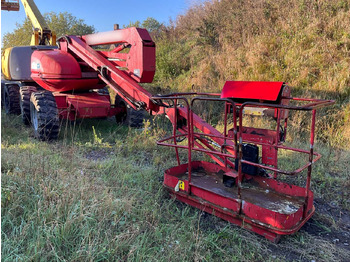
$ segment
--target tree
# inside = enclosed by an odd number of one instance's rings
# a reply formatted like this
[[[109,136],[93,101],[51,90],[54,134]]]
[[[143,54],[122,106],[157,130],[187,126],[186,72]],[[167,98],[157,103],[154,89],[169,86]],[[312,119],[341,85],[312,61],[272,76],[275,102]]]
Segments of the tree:
[[[50,13],[43,15],[50,29],[56,33],[57,37],[64,35],[83,35],[93,33],[95,32],[95,28],[86,24],[83,19],[79,19],[67,12],[61,13],[50,12]],[[10,47],[17,46],[30,45],[30,41],[33,30],[30,20],[26,18],[23,24],[16,24],[16,29],[11,33],[6,33],[3,38],[3,49]]]
[[[125,28],[135,27],[142,28],[148,29],[147,30],[151,35],[152,37],[157,38],[160,34],[161,33],[164,26],[163,24],[159,22],[155,19],[151,17],[149,17],[141,23],[140,21],[131,22],[127,25],[122,26]]]
[[[147,29],[149,32],[154,33],[159,33],[159,32],[163,25],[160,23],[155,19],[151,17],[148,17],[147,19],[143,21],[142,26],[142,27]]]
[[[130,21],[128,25],[123,25],[123,28],[137,27],[141,27],[141,25],[140,21],[136,20],[138,21],[132,22]]]

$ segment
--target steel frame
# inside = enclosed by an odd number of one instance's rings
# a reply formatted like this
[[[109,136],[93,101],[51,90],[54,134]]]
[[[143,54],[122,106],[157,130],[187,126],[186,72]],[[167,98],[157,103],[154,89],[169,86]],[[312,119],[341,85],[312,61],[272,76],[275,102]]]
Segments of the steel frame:
[[[164,178],[164,185],[174,197],[184,202],[262,235],[272,241],[278,241],[281,235],[295,233],[314,214],[313,195],[310,186],[312,165],[322,156],[313,149],[315,132],[316,110],[335,103],[331,100],[294,98],[289,95],[290,91],[282,82],[269,84],[264,81],[264,87],[251,82],[228,83],[222,94],[212,93],[176,93],[163,96],[153,96],[138,84],[143,81],[147,82],[154,78],[155,46],[147,31],[134,28],[125,29],[85,36],[68,36],[59,39],[60,50],[71,54],[78,62],[90,67],[98,73],[98,77],[115,91],[134,109],[146,109],[151,113],[166,114],[172,123],[173,130],[171,135],[158,141],[158,145],[174,148],[178,165],[165,171]],[[102,114],[98,106],[102,105],[105,116],[114,115],[118,109],[108,105],[107,97],[88,94],[70,95],[60,93],[55,96],[61,115],[68,118],[76,117],[81,112],[84,117],[95,117]],[[283,141],[287,130],[288,110],[311,111],[310,150],[306,150],[284,146]],[[224,129],[223,134],[206,122],[193,112],[194,103],[210,101],[224,103]],[[276,130],[243,127],[244,108],[253,108],[267,108],[273,110],[273,116],[276,120]],[[282,170],[278,167],[278,150],[287,150],[302,154],[308,154],[309,159],[306,164],[292,171]],[[262,164],[243,159],[243,142],[262,146],[263,158]],[[307,179],[305,188],[287,184],[277,179],[279,174],[294,176],[307,169]],[[242,164],[253,166],[270,171],[267,177],[247,175],[243,173]],[[192,161],[193,150],[207,155],[217,164],[201,161]],[[113,51],[97,51],[91,47],[95,45],[118,43]],[[259,94],[263,94],[266,86],[273,93],[267,94],[264,102],[256,102],[258,96],[254,92],[253,88],[259,88]],[[188,162],[183,165],[180,160],[179,149],[187,150]],[[229,192],[222,187],[225,180],[233,180],[235,187]],[[203,184],[202,178],[196,176],[202,169],[209,182]],[[177,139],[187,138],[187,145],[178,144]],[[285,203],[289,198],[294,207],[290,211]],[[233,127],[228,128],[228,120],[231,110]],[[239,100],[235,100],[230,96],[236,92],[240,93]],[[119,52],[126,48],[130,48],[130,56]],[[252,198],[247,198],[249,190],[255,190]],[[284,208],[281,212],[274,207],[276,203]],[[292,101],[307,105],[288,105]],[[264,192],[266,202],[261,202],[259,196],[264,196]],[[90,108],[95,108],[93,112],[83,113]],[[283,124],[284,128],[283,136],[279,130]],[[130,66],[127,71],[120,69],[125,66]],[[94,103],[89,104],[89,99],[96,99]],[[237,170],[233,159],[237,160],[238,166]],[[253,187],[247,189],[246,184]],[[180,107],[179,100],[184,104]],[[76,99],[81,95],[81,100]],[[164,107],[164,112],[159,111]],[[191,100],[188,96],[194,96]]]
[[[99,77],[125,100],[129,105],[135,109],[142,108],[155,112],[159,112],[159,106],[149,99],[153,96],[138,84],[138,82],[148,82],[153,80],[155,69],[155,45],[148,33],[145,29],[132,28],[124,29],[79,37],[77,36],[68,36],[58,39],[61,50],[72,53],[81,60],[99,73]],[[98,51],[93,49],[90,45],[107,44],[113,43],[122,44],[122,48],[117,48],[110,52]],[[139,74],[135,74],[133,70],[124,71],[118,68],[128,64],[138,67]],[[129,45],[131,45],[130,52],[133,52],[127,56],[122,53],[120,54],[116,53]]]
[[[62,119],[68,119],[72,121],[77,119],[92,118],[99,118],[110,117],[115,115],[123,109],[111,105],[110,100],[110,96],[107,94],[100,94],[96,92],[89,92],[77,94],[62,93],[58,92],[54,92],[53,94],[55,98],[58,110],[59,116]]]
[[[184,202],[262,235],[272,241],[277,242],[282,235],[295,233],[312,215],[315,210],[313,203],[313,194],[310,188],[311,175],[313,163],[320,159],[321,155],[314,151],[314,145],[316,110],[335,103],[331,100],[308,99],[289,97],[282,97],[291,101],[308,102],[308,104],[294,106],[290,105],[270,104],[253,102],[235,103],[232,99],[212,97],[218,94],[202,94],[189,100],[185,96],[190,95],[196,95],[196,93],[179,93],[161,97],[153,97],[153,100],[172,101],[173,107],[167,113],[173,125],[172,135],[157,141],[158,145],[176,148],[175,150],[178,166],[167,170],[164,176],[164,185],[174,197]],[[264,183],[278,182],[273,189],[290,197],[303,197],[303,207],[293,215],[293,224],[283,228],[274,227],[272,223],[285,224],[291,215],[285,216],[275,212],[271,215],[275,217],[275,222],[267,223],[258,217],[254,219],[244,214],[244,205],[250,205],[260,216],[264,216],[270,212],[242,199],[242,184],[244,179],[259,180],[255,177],[247,175],[242,172],[242,164],[246,164],[272,171],[269,178],[264,178]],[[207,154],[220,166],[225,170],[225,176],[236,178],[237,190],[237,196],[234,200],[238,206],[232,209],[220,205],[221,202],[216,200],[222,196],[210,190],[201,188],[192,183],[192,173],[193,169],[192,150]],[[242,159],[242,145],[247,142],[276,149],[286,150],[309,155],[307,163],[293,171],[280,170],[277,166],[277,155],[273,167],[268,165],[255,163]],[[306,150],[284,146],[280,138],[280,118],[282,110],[311,111],[310,150]],[[243,126],[244,108],[248,107],[269,108],[277,110],[277,131],[272,135],[276,136],[272,143],[256,141],[247,135],[243,134],[244,128],[238,128]],[[216,101],[225,103],[224,122],[224,134],[219,134],[212,129],[192,111],[193,106],[196,101]],[[277,181],[277,174],[294,176],[300,173],[307,168],[307,179],[305,188],[290,185]],[[228,135],[227,119],[231,107],[235,113],[238,109],[239,115],[233,114],[233,124],[232,135]],[[185,149],[188,153],[188,163],[181,165],[178,149]],[[176,168],[182,168],[187,165],[185,172],[187,177],[179,179]],[[208,137],[220,145],[219,151],[205,141],[204,137]],[[187,137],[187,145],[178,145],[176,141],[182,137]],[[179,191],[174,190],[181,179],[185,184],[184,189]],[[186,126],[178,127],[179,118],[184,118],[188,120]],[[238,158],[238,171],[234,171],[234,164],[230,159]],[[282,187],[290,186],[293,190],[283,193]],[[185,107],[178,107],[178,100],[184,101]],[[199,127],[199,131],[195,132],[194,127]],[[202,162],[204,167],[211,164]],[[288,121],[285,121],[285,129]],[[180,134],[175,133],[180,130]]]

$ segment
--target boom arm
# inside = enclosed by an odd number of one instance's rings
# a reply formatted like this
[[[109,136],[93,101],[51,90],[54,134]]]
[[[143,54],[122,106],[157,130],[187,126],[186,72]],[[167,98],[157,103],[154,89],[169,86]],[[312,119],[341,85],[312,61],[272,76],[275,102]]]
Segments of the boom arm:
[[[175,119],[184,122],[190,121],[188,114],[188,109],[179,107],[175,110],[174,108],[167,108],[165,112],[160,111],[160,106],[168,104],[156,103],[161,101],[154,98],[151,93],[144,89],[139,83],[152,82],[155,70],[155,45],[148,33],[145,29],[131,28],[118,30],[100,33],[82,36],[68,36],[58,39],[59,47],[62,51],[69,52],[98,72],[100,79],[110,86],[109,87],[115,91],[133,108],[141,108],[161,114],[165,113],[175,126],[177,125]],[[220,138],[221,133],[198,116],[192,113],[192,119],[193,125],[204,133],[212,136],[212,140],[219,145],[224,145],[234,147],[234,143]],[[108,52],[95,50],[91,46],[113,43],[119,45],[112,51]],[[183,134],[188,132],[186,125],[179,125],[176,130]],[[210,147],[205,139],[196,136],[196,143],[200,142],[208,147]],[[224,165],[223,158],[214,156],[210,154],[219,165]],[[130,49],[129,53],[118,53],[126,47],[127,45]],[[227,149],[227,151],[234,153],[233,149]],[[120,70],[123,68],[127,70]]]
[[[33,27],[33,33],[31,41],[31,45],[56,45],[56,37],[55,33],[50,30],[45,20],[36,5],[33,0],[21,0],[22,3],[24,7],[25,13],[32,23]]]
[[[82,36],[83,37],[73,36],[62,37],[58,40],[60,49],[67,52],[69,51],[99,73],[99,77],[123,98],[132,108],[142,108],[157,112],[160,107],[151,100],[152,94],[139,85],[140,82],[144,83],[153,81],[155,69],[155,45],[148,33],[145,29],[133,28],[119,30]],[[91,46],[102,44],[111,44],[112,42],[120,45],[116,48],[121,50],[128,45],[130,49],[129,53],[109,52],[100,51],[94,50]]]
[[[26,15],[30,20],[33,26],[33,32],[31,40],[31,45],[56,45],[56,34],[50,30],[46,22],[33,0],[21,0],[22,4],[23,4]],[[1,0],[1,9],[9,11],[19,11],[19,1]]]

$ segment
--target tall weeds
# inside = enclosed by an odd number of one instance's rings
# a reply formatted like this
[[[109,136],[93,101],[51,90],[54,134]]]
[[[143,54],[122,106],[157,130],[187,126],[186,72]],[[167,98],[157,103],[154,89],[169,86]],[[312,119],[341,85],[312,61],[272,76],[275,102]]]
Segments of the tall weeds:
[[[336,106],[321,112],[320,132],[322,137],[333,146],[346,147],[350,146],[350,124],[349,120],[350,106],[350,3],[345,0],[276,0],[272,1],[260,0],[212,0],[192,7],[161,33],[157,35],[157,67],[156,80],[158,85],[169,86],[174,90],[189,91],[220,91],[226,80],[283,81],[294,87],[292,94],[296,96],[304,96],[336,100]]]

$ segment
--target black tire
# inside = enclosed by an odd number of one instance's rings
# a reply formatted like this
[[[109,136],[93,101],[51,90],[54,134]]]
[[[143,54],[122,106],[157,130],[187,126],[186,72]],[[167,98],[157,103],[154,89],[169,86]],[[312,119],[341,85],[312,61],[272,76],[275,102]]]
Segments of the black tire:
[[[21,114],[22,120],[25,125],[30,125],[31,121],[30,118],[30,98],[32,93],[37,91],[37,88],[34,86],[22,86],[20,89],[20,104]]]
[[[114,103],[116,108],[119,108],[120,110],[115,116],[116,122],[119,124],[126,124],[127,116],[127,105],[125,101],[118,95],[116,95]]]
[[[59,128],[59,122],[58,111],[55,99],[52,93],[48,91],[40,91],[31,93],[30,102],[30,112],[31,122],[34,130],[34,134],[37,139],[44,141],[54,140],[58,138]]]
[[[121,109],[115,116],[116,120],[117,123],[122,124],[128,125],[128,126],[136,128],[141,128],[143,125],[143,119],[144,121],[146,115],[146,111],[144,110],[136,110],[131,107],[118,95],[116,95],[114,105],[115,103],[115,107],[117,107]]]
[[[146,117],[146,111],[144,110],[136,110],[128,106],[127,117],[127,122],[128,126],[136,128],[142,128],[143,126],[143,122]]]
[[[4,108],[4,93],[5,83],[3,82],[1,82],[1,107]]]
[[[6,85],[5,83],[5,85],[2,91],[3,91],[3,97],[2,95],[4,102],[4,109],[6,114],[14,114],[18,115],[21,113],[19,101],[19,86],[17,85],[10,84]]]

